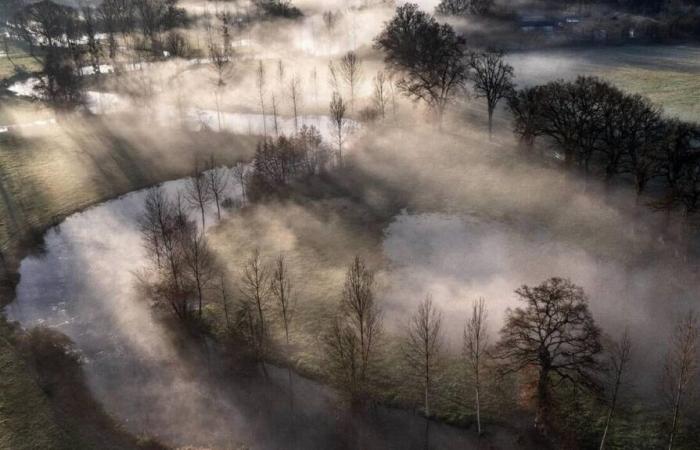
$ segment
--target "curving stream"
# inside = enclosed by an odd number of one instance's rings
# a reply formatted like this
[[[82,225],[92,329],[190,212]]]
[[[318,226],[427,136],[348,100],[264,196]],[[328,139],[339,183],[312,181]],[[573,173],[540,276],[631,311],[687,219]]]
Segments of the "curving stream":
[[[6,315],[26,328],[41,325],[56,328],[71,338],[82,357],[89,386],[106,410],[133,432],[153,435],[170,444],[229,448],[232,444],[243,442],[261,449],[363,448],[390,449],[425,448],[428,435],[431,448],[476,448],[472,432],[432,423],[427,431],[424,419],[405,411],[378,408],[365,417],[352,417],[337,408],[333,393],[325,386],[293,374],[291,387],[287,371],[273,367],[267,380],[258,375],[222,380],[216,360],[197,365],[183,359],[173,347],[164,328],[152,318],[149,305],[139,299],[134,287],[134,276],[145,263],[136,221],[141,211],[145,191],[137,191],[73,215],[45,234],[45,252],[23,259],[20,269],[21,277],[16,301],[6,307]],[[503,442],[498,448],[508,448],[514,436],[505,431],[494,438]],[[165,190],[172,194],[184,185],[182,180],[165,183]],[[233,188],[228,196],[236,197],[241,194]],[[207,223],[213,223],[214,211],[210,211]]]

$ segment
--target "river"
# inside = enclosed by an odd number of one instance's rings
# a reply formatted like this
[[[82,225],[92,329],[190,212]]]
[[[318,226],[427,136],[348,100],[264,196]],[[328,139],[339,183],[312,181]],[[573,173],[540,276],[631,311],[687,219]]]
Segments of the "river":
[[[82,358],[89,387],[108,412],[135,434],[147,433],[175,446],[229,447],[234,443],[247,443],[258,449],[366,448],[371,449],[476,448],[477,442],[472,432],[436,423],[426,430],[426,421],[410,412],[379,407],[360,417],[353,417],[339,407],[333,390],[293,373],[291,382],[285,369],[268,367],[269,379],[259,376],[237,376],[222,380],[221,363],[217,361],[195,365],[176,350],[165,327],[154,319],[149,305],[141,299],[135,288],[135,276],[146,263],[136,219],[142,210],[145,191],[138,191],[75,214],[46,233],[44,252],[24,258],[20,267],[21,278],[15,302],[6,307],[6,315],[26,328],[41,325],[55,328],[70,337]],[[512,448],[514,433],[502,429],[490,440],[497,448]],[[170,196],[184,186],[182,180],[163,184]],[[215,223],[214,209],[207,214],[207,224]],[[232,198],[240,197],[239,190],[231,188],[227,195]],[[426,431],[430,442],[426,448]]]

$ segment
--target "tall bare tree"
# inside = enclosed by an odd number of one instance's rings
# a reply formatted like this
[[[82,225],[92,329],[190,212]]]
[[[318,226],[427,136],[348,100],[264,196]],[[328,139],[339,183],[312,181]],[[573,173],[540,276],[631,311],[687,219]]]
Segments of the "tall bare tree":
[[[216,74],[215,86],[215,98],[217,110],[218,126],[220,132],[222,128],[220,102],[220,92],[226,84],[226,80],[230,77],[233,64],[233,55],[230,42],[229,27],[228,22],[230,19],[228,13],[223,13],[217,16],[222,20],[221,33],[221,38],[217,39],[211,29],[209,30],[208,43],[208,50],[210,63]]]
[[[355,331],[359,338],[360,359],[359,376],[361,381],[366,381],[376,343],[381,327],[381,312],[374,299],[374,274],[358,255],[347,270],[341,305],[341,309],[348,319],[351,326]]]
[[[262,61],[259,61],[258,67],[256,72],[257,80],[257,85],[259,94],[259,98],[261,110],[263,125],[264,136],[267,136],[267,122],[266,118],[264,98],[266,82],[266,75],[265,68]]]
[[[368,269],[360,257],[356,257],[347,272],[339,310],[324,338],[328,371],[335,384],[350,396],[353,402],[362,401],[367,392],[369,377],[373,365],[377,344],[381,331],[381,312],[374,298],[374,276],[372,271]]]
[[[489,347],[487,325],[486,321],[487,317],[487,313],[484,299],[480,298],[473,303],[471,316],[468,318],[464,332],[464,353],[471,373],[474,378],[475,405],[477,420],[477,430],[479,435],[482,435],[481,414],[481,385],[482,381],[481,376],[485,365]]]
[[[228,172],[223,168],[217,166],[213,154],[209,160],[206,175],[208,182],[207,184],[210,192],[210,196],[215,202],[217,209],[217,216],[220,221],[221,219],[221,202],[228,187],[229,181]]]
[[[348,87],[350,95],[350,106],[351,112],[354,112],[356,91],[363,78],[362,63],[358,56],[354,51],[350,51],[343,56],[339,65],[340,71],[343,78]]]
[[[292,283],[287,263],[283,255],[279,255],[275,262],[274,271],[272,275],[271,292],[275,299],[282,319],[285,332],[286,343],[290,344],[289,328],[295,308],[295,298],[292,291]]]
[[[245,165],[239,163],[232,168],[232,173],[236,182],[238,183],[241,189],[242,200],[244,203],[247,202],[247,185],[248,177],[247,170]]]
[[[184,266],[187,274],[196,291],[198,304],[198,314],[201,319],[202,313],[204,291],[212,280],[215,270],[214,259],[205,236],[204,230],[198,231],[193,227],[184,237],[183,248],[184,246]]]
[[[493,131],[493,115],[498,103],[503,99],[508,97],[514,91],[514,82],[513,84],[514,71],[513,67],[505,62],[503,58],[503,52],[499,51],[489,51],[478,53],[472,53],[469,62],[473,84],[473,88],[477,96],[485,98],[487,102],[489,135],[491,138]]]
[[[613,372],[613,379],[612,390],[609,409],[605,424],[604,430],[599,449],[601,450],[605,449],[606,440],[618,400],[619,392],[623,382],[623,376],[631,357],[632,344],[629,334],[629,330],[626,328],[619,342],[614,342],[610,356],[609,365]]]
[[[212,199],[211,191],[209,185],[209,180],[206,172],[201,170],[198,162],[195,162],[193,173],[187,181],[185,200],[192,209],[199,209],[201,215],[202,231],[205,227],[205,211],[207,206],[211,203]]]
[[[231,313],[229,307],[228,297],[229,297],[226,280],[222,271],[219,274],[219,284],[220,296],[222,303],[227,330],[230,331],[232,327],[231,317]]]
[[[535,287],[523,286],[515,292],[526,306],[507,310],[505,324],[501,330],[501,336],[496,348],[496,355],[502,362],[501,375],[532,369],[537,370],[537,382],[536,395],[537,411],[535,426],[545,434],[548,430],[552,397],[552,385],[564,382],[577,386],[594,389],[597,385],[596,374],[601,369],[597,357],[603,348],[600,342],[600,330],[596,325],[588,308],[588,300],[583,290],[566,279],[552,278]]]
[[[390,99],[389,96],[389,90],[387,77],[383,71],[379,71],[374,79],[374,89],[373,100],[374,106],[384,120],[386,117],[386,110]]]
[[[263,360],[265,354],[267,342],[266,312],[268,307],[270,290],[270,276],[268,267],[262,261],[259,249],[255,249],[250,257],[245,264],[241,288],[244,302],[253,315],[250,319],[251,335],[250,337],[259,360]]]
[[[330,105],[330,114],[332,129],[332,131],[336,140],[339,166],[343,166],[343,146],[345,139],[345,132],[346,128],[345,117],[347,109],[342,97],[336,92],[333,95]]]
[[[295,73],[289,81],[289,96],[292,107],[293,114],[295,127],[295,133],[299,132],[299,118],[298,109],[300,105],[301,99],[301,83],[299,78]]]
[[[424,394],[424,410],[426,417],[430,417],[431,413],[430,406],[430,397],[432,388],[442,351],[442,314],[434,304],[430,296],[426,296],[409,322],[406,342],[404,346],[404,354],[411,367],[418,371],[422,382]]]
[[[668,352],[664,369],[664,389],[670,403],[672,412],[672,420],[668,438],[668,450],[672,449],[678,433],[679,424],[686,406],[684,402],[692,395],[698,376],[700,344],[700,328],[698,316],[695,312],[691,311],[678,322],[670,343],[670,348]]]
[[[278,115],[277,103],[275,94],[272,94],[272,98],[271,96],[272,101],[272,105],[273,125],[276,138],[277,136],[278,138],[280,134],[279,130]]]

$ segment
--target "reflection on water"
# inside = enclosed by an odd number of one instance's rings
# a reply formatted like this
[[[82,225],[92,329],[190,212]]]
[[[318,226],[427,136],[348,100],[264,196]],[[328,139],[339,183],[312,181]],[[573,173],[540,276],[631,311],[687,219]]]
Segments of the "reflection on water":
[[[17,300],[6,308],[7,316],[27,327],[42,324],[57,328],[71,338],[82,355],[89,384],[99,401],[132,432],[154,435],[171,444],[228,447],[237,442],[246,442],[262,449],[299,448],[426,449],[426,421],[405,411],[375,408],[366,415],[353,417],[337,407],[335,396],[328,388],[295,375],[290,379],[286,370],[268,367],[270,377],[222,377],[223,367],[215,355],[218,350],[211,344],[201,350],[200,364],[191,364],[176,353],[163,328],[153,320],[148,306],[134,295],[134,273],[146,263],[135,221],[141,212],[144,195],[142,190],[71,216],[46,234],[46,251],[44,255],[27,257],[21,264]],[[430,448],[476,448],[473,433],[433,423],[430,428]],[[514,438],[510,432],[498,433],[499,448],[509,448]],[[184,185],[182,181],[165,183],[166,190],[172,195]],[[214,223],[215,210],[211,209],[207,223]],[[228,195],[236,198],[241,193],[233,189]]]

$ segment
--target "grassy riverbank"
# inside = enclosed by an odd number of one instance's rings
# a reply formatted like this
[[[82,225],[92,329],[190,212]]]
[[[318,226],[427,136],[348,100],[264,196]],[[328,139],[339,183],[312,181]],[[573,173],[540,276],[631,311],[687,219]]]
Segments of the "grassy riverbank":
[[[191,171],[196,157],[207,158],[212,154],[220,164],[230,164],[251,158],[256,138],[208,133],[193,133],[166,128],[144,121],[78,116],[63,118],[54,124],[27,127],[18,132],[0,133],[0,246],[3,258],[3,286],[0,304],[6,304],[13,300],[19,262],[27,253],[40,248],[43,232],[69,215],[114,197],[167,180],[183,177]],[[119,429],[94,401],[83,382],[80,370],[69,361],[61,364],[61,377],[58,390],[48,389],[32,359],[33,351],[20,350],[24,335],[2,320],[0,327],[0,449],[155,448],[140,442]],[[9,98],[0,100],[0,117],[24,124],[29,119],[51,118],[53,114],[40,105]]]

